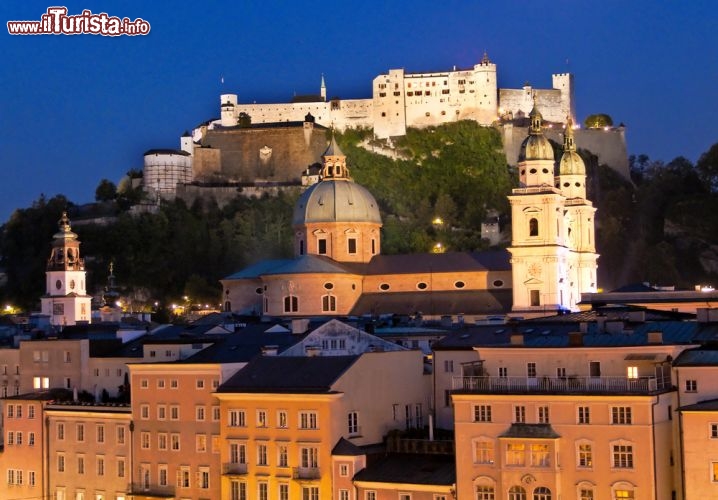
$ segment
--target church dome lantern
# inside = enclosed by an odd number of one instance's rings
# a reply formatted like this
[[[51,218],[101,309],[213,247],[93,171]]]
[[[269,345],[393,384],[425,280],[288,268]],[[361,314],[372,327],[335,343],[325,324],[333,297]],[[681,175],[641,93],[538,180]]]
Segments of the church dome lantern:
[[[535,95],[534,97],[534,105],[530,115],[530,125],[528,137],[522,142],[519,155],[519,161],[544,160],[553,160],[555,159],[552,145],[548,139],[544,136],[542,128],[542,116],[537,108]]]

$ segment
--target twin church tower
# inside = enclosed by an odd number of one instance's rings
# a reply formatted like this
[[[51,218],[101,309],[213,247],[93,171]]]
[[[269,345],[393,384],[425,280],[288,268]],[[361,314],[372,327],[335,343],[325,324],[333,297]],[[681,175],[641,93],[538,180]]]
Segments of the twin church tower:
[[[556,173],[554,152],[551,144],[542,132],[542,117],[535,104],[530,115],[529,135],[522,144],[517,165],[520,187],[513,189],[509,198],[512,214],[512,240],[510,248],[512,268],[513,311],[560,310],[576,310],[582,294],[597,291],[597,254],[595,249],[594,216],[596,210],[586,196],[586,169],[583,161],[576,151],[572,120],[568,118],[565,129],[563,153]]]

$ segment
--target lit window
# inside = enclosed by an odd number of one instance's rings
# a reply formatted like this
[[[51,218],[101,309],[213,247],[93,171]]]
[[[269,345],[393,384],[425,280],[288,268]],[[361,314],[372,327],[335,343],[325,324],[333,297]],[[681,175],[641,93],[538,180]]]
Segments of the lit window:
[[[627,369],[627,377],[630,379],[637,379],[638,377],[638,367],[636,366],[628,366]]]
[[[481,439],[474,441],[474,463],[481,464],[493,464],[495,460],[494,455],[494,444],[492,440],[484,439]]]
[[[481,485],[476,487],[476,500],[495,500],[495,495],[494,486],[489,486]]]
[[[550,464],[549,445],[545,444],[535,444],[531,444],[530,450],[531,456],[531,465],[535,467],[548,467]]]
[[[509,466],[525,466],[525,444],[521,443],[508,443],[507,446],[506,464]]]
[[[589,443],[579,443],[577,449],[577,466],[581,468],[590,468],[593,466],[592,455],[592,445]]]

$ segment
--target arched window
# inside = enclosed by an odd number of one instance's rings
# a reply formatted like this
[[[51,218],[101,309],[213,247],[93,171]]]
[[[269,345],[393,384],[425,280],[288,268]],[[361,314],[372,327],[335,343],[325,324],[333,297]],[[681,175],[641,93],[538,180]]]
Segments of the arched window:
[[[529,236],[539,236],[538,220],[535,218],[531,218],[529,221]]]
[[[322,295],[322,312],[336,312],[336,297],[332,295]]]
[[[298,297],[290,295],[284,297],[284,313],[294,312],[298,312]]]
[[[476,487],[476,500],[495,500],[495,491],[493,486],[485,485],[480,485]]]
[[[526,500],[526,492],[524,488],[520,486],[513,486],[509,489],[508,496],[509,500]]]
[[[551,500],[551,492],[549,488],[541,486],[536,488],[533,493],[533,500]]]

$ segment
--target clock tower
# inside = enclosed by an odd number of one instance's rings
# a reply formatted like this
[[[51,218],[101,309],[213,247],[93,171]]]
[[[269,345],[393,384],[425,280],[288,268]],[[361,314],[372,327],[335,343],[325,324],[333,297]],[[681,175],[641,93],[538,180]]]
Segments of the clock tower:
[[[80,243],[76,233],[72,232],[67,213],[63,212],[62,216],[58,222],[59,230],[53,237],[51,254],[47,262],[46,275],[46,293],[41,299],[41,309],[42,313],[49,316],[51,324],[58,326],[74,325],[79,322],[91,322],[91,297],[86,294],[86,275],[84,261],[80,256]]]

